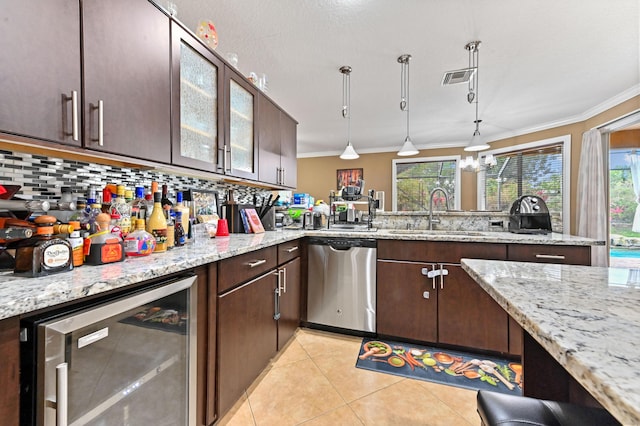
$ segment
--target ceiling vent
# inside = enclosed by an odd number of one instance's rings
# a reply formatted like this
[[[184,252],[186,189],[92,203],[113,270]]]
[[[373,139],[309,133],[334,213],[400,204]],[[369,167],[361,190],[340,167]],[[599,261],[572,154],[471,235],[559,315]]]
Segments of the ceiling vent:
[[[466,68],[458,70],[449,71],[444,74],[441,84],[443,86],[447,85],[451,85],[468,82],[472,78],[476,71],[476,68]]]

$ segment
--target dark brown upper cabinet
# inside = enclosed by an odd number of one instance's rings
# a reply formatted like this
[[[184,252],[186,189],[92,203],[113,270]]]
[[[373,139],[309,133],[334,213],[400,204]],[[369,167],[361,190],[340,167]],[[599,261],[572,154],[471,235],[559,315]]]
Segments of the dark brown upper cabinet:
[[[268,98],[260,95],[259,111],[259,180],[266,183],[295,188],[297,180],[297,150],[296,146],[297,140],[297,122],[290,117]]]
[[[214,172],[218,171],[216,167],[218,162],[218,150],[224,137],[224,105],[223,101],[224,87],[224,64],[193,35],[173,21],[172,29],[172,164]]]
[[[80,5],[78,0],[51,0],[45,1],[3,0],[0,9],[0,111],[0,132],[2,132],[54,142],[81,146],[81,104],[80,21]]]
[[[225,131],[224,144],[219,148],[218,167],[218,172],[227,175],[255,180],[258,180],[258,132],[257,128],[258,96],[257,88],[233,69],[226,66],[225,71]]]
[[[171,162],[171,87],[170,52],[170,19],[148,0],[82,0],[82,15],[84,103],[83,107],[84,135],[84,146],[89,149],[165,163]]]

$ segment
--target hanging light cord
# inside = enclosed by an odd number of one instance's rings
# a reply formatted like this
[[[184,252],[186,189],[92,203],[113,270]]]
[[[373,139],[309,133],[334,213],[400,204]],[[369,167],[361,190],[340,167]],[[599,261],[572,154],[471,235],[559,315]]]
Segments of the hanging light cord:
[[[407,114],[407,138],[409,138],[410,131],[409,130],[409,65],[409,61],[412,55],[403,55],[398,58],[398,60],[401,64],[401,96],[400,107],[401,111],[405,111]]]
[[[351,67],[345,66],[340,68],[340,70],[343,74],[343,99],[342,114],[343,118],[347,118],[348,120],[347,139],[347,143],[350,144],[350,126],[351,122],[350,117],[350,77]]]
[[[468,43],[467,47],[469,54],[469,68],[475,69],[475,77],[469,80],[469,92],[467,96],[467,99],[469,103],[475,102],[475,111],[476,117],[475,121],[476,127],[476,132],[479,132],[479,122],[482,120],[478,120],[479,113],[478,109],[479,97],[479,51],[478,49],[480,41]]]

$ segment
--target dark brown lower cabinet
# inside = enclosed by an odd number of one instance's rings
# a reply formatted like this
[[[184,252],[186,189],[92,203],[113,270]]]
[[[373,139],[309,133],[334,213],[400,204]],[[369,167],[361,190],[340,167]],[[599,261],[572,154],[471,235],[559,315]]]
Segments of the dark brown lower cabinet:
[[[218,408],[217,412],[221,415],[227,412],[240,397],[245,390],[268,364],[277,351],[277,323],[274,318],[274,314],[277,280],[277,273],[270,271],[244,284],[218,296],[218,384],[217,388]]]
[[[509,349],[508,320],[508,314],[458,265],[443,265],[449,273],[443,277],[442,286],[437,278],[438,294],[438,342],[448,344],[507,353]]]
[[[508,352],[508,317],[505,311],[472,279],[458,265],[444,264],[390,261],[378,260],[377,265],[377,332],[380,334],[427,342],[440,343],[499,352]],[[437,275],[430,279],[423,271],[446,271],[446,275]]]
[[[431,288],[431,280],[421,273],[422,269],[431,265],[419,263],[377,260],[377,300],[376,304],[377,318],[377,330],[379,334],[428,342],[437,342],[438,306],[438,291]]]
[[[0,382],[2,385],[2,390],[0,393],[0,417],[2,425],[13,426],[19,425],[19,397],[20,393],[19,374],[19,367],[20,363],[19,354],[19,317],[14,317],[0,321],[0,353],[2,357],[0,364]]]
[[[301,261],[299,257],[279,267],[279,271],[283,271],[281,280],[283,287],[280,297],[280,317],[278,320],[278,350],[282,349],[293,336],[300,323],[300,293],[301,289],[300,276]]]

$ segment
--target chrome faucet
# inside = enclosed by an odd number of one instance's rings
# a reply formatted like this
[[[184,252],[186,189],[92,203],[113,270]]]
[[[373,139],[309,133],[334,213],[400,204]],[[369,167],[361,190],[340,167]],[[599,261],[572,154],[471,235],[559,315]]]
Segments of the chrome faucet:
[[[432,190],[430,194],[429,207],[429,230],[433,230],[433,223],[440,223],[440,219],[433,219],[433,197],[435,193],[439,191],[443,193],[445,197],[445,207],[446,211],[449,211],[449,206],[448,202],[449,198],[449,195],[445,189],[441,187],[437,187]]]

